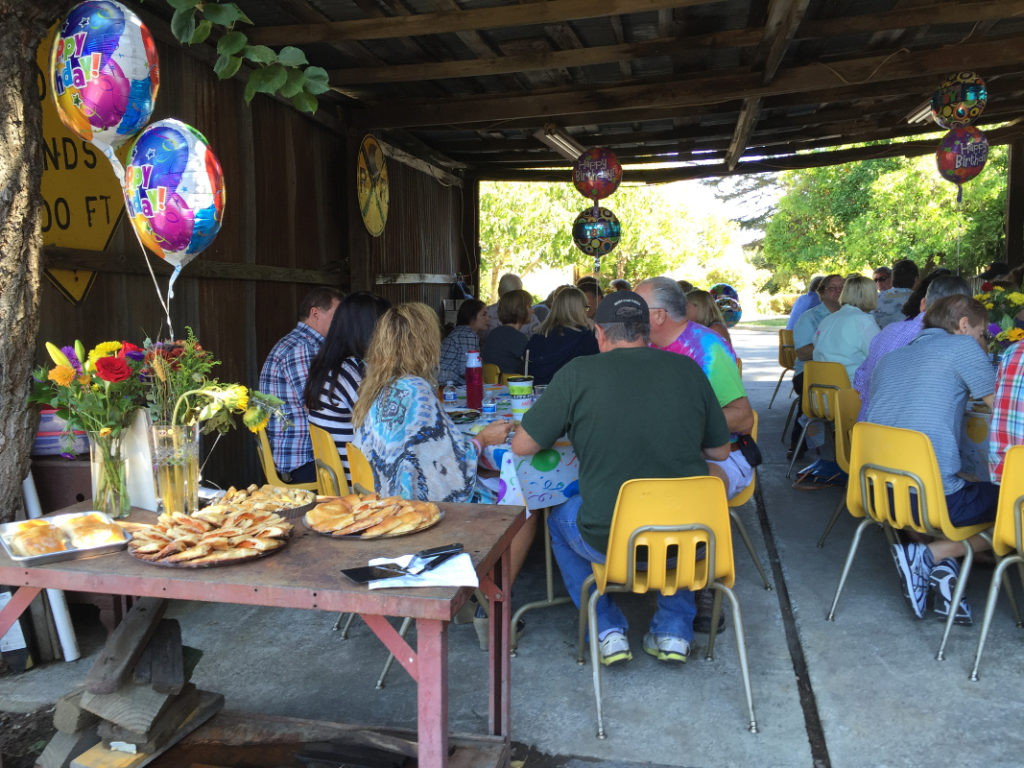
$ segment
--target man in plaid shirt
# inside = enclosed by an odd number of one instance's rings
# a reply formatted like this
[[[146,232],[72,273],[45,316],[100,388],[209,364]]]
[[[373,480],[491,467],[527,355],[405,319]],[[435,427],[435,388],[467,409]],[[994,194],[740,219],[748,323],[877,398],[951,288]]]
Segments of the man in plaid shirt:
[[[272,419],[266,427],[276,469],[286,482],[304,483],[315,481],[315,467],[309,431],[308,416],[303,403],[303,394],[308,377],[310,363],[317,353],[330,327],[334,313],[343,297],[340,291],[329,287],[318,287],[308,292],[299,305],[299,320],[295,328],[277,342],[269,354],[259,376],[259,391],[279,397],[283,402],[283,409],[290,424],[286,427],[280,420]]]
[[[994,399],[993,414],[989,439],[989,467],[993,483],[1000,483],[1005,455],[1008,449],[1015,445],[1024,444],[1024,410],[1022,410],[1022,397],[1024,397],[1024,343],[1018,342],[1006,350],[997,378],[997,385]]]

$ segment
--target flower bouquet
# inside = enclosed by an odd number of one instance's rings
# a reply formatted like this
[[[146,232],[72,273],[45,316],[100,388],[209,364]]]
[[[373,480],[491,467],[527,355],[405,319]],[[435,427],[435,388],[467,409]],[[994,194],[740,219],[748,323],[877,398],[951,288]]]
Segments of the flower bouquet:
[[[211,377],[211,370],[221,363],[200,345],[192,330],[188,328],[185,340],[161,342],[146,341],[143,374],[147,383],[146,394],[152,423],[150,439],[157,493],[166,511],[194,512],[198,507],[199,465],[198,433],[225,432],[235,426],[235,417],[240,415],[243,423],[254,432],[266,425],[270,417],[283,415],[280,400],[237,384],[223,383]]]
[[[1024,329],[1015,325],[1015,317],[1024,310],[1024,293],[1007,289],[1002,286],[986,282],[982,286],[982,293],[975,295],[976,299],[984,304],[989,314],[989,324],[986,330],[989,337],[989,351],[995,359],[1011,344],[1024,339]]]
[[[40,366],[34,373],[34,385],[30,401],[51,406],[66,423],[65,442],[70,449],[74,429],[88,433],[93,471],[94,507],[115,518],[128,515],[130,504],[126,484],[123,444],[124,436],[136,411],[144,402],[144,383],[140,375],[145,351],[130,343],[113,341],[100,343],[86,354],[82,342],[76,341],[74,345],[61,348],[47,341],[46,348],[55,365],[50,370]]]

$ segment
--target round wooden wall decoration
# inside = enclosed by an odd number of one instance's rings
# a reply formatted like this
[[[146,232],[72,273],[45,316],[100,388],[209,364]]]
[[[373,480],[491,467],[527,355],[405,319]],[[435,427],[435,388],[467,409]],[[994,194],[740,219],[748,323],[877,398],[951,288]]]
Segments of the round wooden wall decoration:
[[[357,161],[357,195],[361,216],[367,231],[373,236],[381,236],[388,217],[389,199],[388,177],[384,153],[379,144],[373,136],[367,134],[360,145]]]

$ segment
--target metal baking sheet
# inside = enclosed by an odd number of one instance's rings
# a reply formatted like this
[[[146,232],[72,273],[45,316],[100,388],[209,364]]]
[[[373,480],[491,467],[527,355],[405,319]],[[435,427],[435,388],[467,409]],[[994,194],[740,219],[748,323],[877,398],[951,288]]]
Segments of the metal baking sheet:
[[[123,550],[131,539],[130,533],[122,530],[124,541],[85,548],[71,548],[61,551],[29,556],[22,556],[14,553],[9,542],[27,520],[0,525],[0,544],[9,558],[17,563],[29,566],[42,565],[55,562],[88,558]],[[102,511],[88,510],[83,512],[62,514],[42,517],[35,519],[44,520],[59,527],[70,519],[88,516],[96,516],[108,523],[115,524],[117,523]]]

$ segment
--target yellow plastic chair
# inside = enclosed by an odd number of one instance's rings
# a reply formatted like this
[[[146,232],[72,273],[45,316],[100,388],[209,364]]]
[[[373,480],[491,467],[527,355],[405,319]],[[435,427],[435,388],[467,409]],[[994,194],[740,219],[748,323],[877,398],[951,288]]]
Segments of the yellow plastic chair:
[[[738,655],[745,688],[749,731],[757,733],[740,606],[731,588],[735,579],[730,520],[724,486],[719,478],[707,476],[680,478],[633,479],[621,485],[612,520],[605,564],[593,564],[593,573],[583,584],[580,602],[578,664],[584,663],[584,642],[588,626],[598,725],[597,738],[606,738],[603,722],[598,633],[595,605],[599,595],[615,592],[631,592],[639,594],[655,591],[671,596],[681,589],[696,590],[710,587],[716,590],[714,606],[706,658],[711,660],[723,593],[727,595],[731,605]],[[590,587],[596,585],[595,591],[587,598]]]
[[[973,551],[967,539],[992,527],[989,523],[958,527],[949,519],[940,472],[930,439],[924,433],[859,421],[853,427],[846,503],[851,515],[862,519],[855,532],[827,619],[833,620],[837,604],[865,528],[872,524],[880,524],[891,546],[896,541],[894,530],[911,529],[926,535],[963,543],[966,552],[952,600],[952,606],[958,606],[965,590],[973,561]],[[955,608],[949,611],[936,659],[943,660],[946,643],[956,615]],[[918,516],[915,521],[910,502],[912,493],[917,495]]]
[[[839,391],[851,388],[846,368],[842,364],[833,362],[807,361],[804,368],[802,407],[802,412],[806,420],[789,465],[786,476],[790,476],[809,428],[814,423],[819,423],[824,426],[828,435],[836,413],[836,397]]]
[[[728,500],[729,513],[762,579],[765,590],[770,591],[772,588],[765,571],[756,553],[744,523],[736,510],[752,498],[755,491],[757,479],[757,471],[754,467],[753,478],[746,488]],[[756,442],[757,439],[759,418],[757,412],[753,411],[754,421],[750,433]]]
[[[778,391],[787,372],[794,370],[796,358],[793,334],[793,330],[779,329],[779,339],[778,362],[783,369],[780,375],[769,404],[769,409],[771,409]]]
[[[853,427],[856,422],[861,405],[861,401],[858,391],[852,389],[842,390],[837,394],[835,426],[835,460],[840,469],[848,474],[850,470],[850,451]],[[845,507],[846,501],[844,493],[840,499],[832,516],[817,543],[817,548],[822,548],[826,539]]]
[[[365,494],[375,492],[375,483],[372,469],[364,454],[350,441],[346,444],[346,448],[352,487],[357,492]]]
[[[483,382],[486,384],[498,384],[500,380],[501,374],[500,368],[498,365],[491,363],[483,363]]]
[[[977,681],[980,662],[998,596],[998,587],[1001,581],[1008,592],[1018,627],[1024,626],[1006,574],[1006,569],[1016,562],[1024,582],[1024,444],[1010,447],[1005,456],[997,513],[992,535],[992,547],[999,560],[992,577],[987,597],[984,615],[973,668],[969,679]]]
[[[317,473],[318,493],[325,496],[343,496],[349,494],[349,489],[342,461],[336,445],[330,433],[314,424],[310,424],[310,433]]]
[[[310,490],[317,490],[318,486],[317,482],[303,483],[285,483],[278,474],[273,460],[273,456],[265,427],[261,427],[256,433],[257,443],[257,449],[262,469],[268,485],[287,488],[296,488]]]

